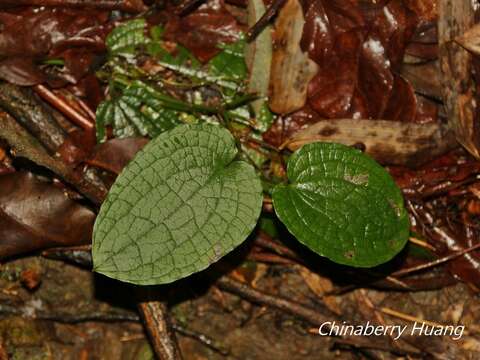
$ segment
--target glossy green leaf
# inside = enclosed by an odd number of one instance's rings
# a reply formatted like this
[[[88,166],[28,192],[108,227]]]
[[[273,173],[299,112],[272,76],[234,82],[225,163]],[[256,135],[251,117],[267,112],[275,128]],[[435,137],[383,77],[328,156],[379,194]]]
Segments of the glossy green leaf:
[[[276,186],[273,192],[273,202],[276,213],[292,234],[301,242],[317,253],[337,263],[360,267],[372,267],[388,261],[402,249],[408,240],[409,232],[408,216],[403,204],[402,194],[388,173],[372,159],[355,149],[340,144],[324,143],[312,143],[305,146],[292,155],[288,162],[287,174],[290,183]]]
[[[110,32],[106,39],[106,44],[107,48],[111,54],[120,54],[125,55],[134,53],[137,46],[145,44],[149,41],[145,36],[144,32],[146,23],[144,19],[134,19],[126,22],[118,26]]]
[[[215,125],[203,124],[199,125],[181,125],[154,138],[122,172],[111,189],[106,200],[101,208],[94,227],[93,250],[94,270],[107,276],[131,283],[146,285],[168,283],[204,269],[240,244],[250,233],[256,225],[262,205],[262,191],[260,181],[252,166],[244,162],[235,160],[237,151],[233,137],[228,131]]]
[[[125,89],[121,96],[112,100],[102,102],[97,109],[96,116],[97,139],[101,142],[106,140],[106,125],[111,125],[113,130],[113,135],[118,138],[122,138],[136,136],[140,135],[154,137],[167,130],[172,128],[181,122],[177,111],[165,108],[165,101],[159,98],[163,94],[160,94],[152,88],[141,82],[137,81]]]

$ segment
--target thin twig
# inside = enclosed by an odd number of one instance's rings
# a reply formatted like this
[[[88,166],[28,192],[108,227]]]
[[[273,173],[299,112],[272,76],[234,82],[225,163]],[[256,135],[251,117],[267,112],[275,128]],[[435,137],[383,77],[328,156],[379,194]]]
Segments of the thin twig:
[[[203,334],[190,329],[188,329],[174,323],[172,326],[174,330],[183,335],[194,339],[198,341],[202,344],[223,355],[226,356],[230,354],[230,350],[225,347],[224,345],[213,339]]]
[[[81,109],[89,116],[92,121],[95,121],[96,117],[96,115],[90,107],[90,106],[86,104],[83,100],[78,98],[77,101]]]
[[[427,242],[416,238],[414,237],[410,237],[409,240],[412,243],[419,246],[430,250],[435,251],[435,248]]]
[[[433,261],[409,268],[400,270],[395,272],[390,275],[394,276],[399,277],[419,271],[434,267],[452,260],[475,250],[480,249],[480,242],[470,247],[441,258],[437,259]]]
[[[333,314],[326,316],[305,305],[294,302],[281,297],[268,294],[225,276],[217,280],[216,284],[220,289],[237,295],[252,302],[273,307],[291,314],[313,325],[318,326],[327,323],[331,324],[334,321],[342,324],[342,319]],[[375,349],[403,354],[413,354],[418,355],[418,352],[414,352],[396,347],[391,345],[388,337],[382,336],[371,338],[366,341],[357,337],[343,336],[340,338],[351,341],[359,348]]]
[[[274,0],[273,2],[267,9],[260,19],[247,31],[246,36],[247,42],[250,42],[254,40],[270,22],[278,13],[282,7],[283,7],[287,0]]]
[[[445,326],[445,325],[432,321],[424,320],[420,318],[400,312],[396,310],[385,307],[379,307],[381,308],[377,308],[377,310],[385,314],[407,321],[412,322],[423,323],[429,326],[436,327],[441,327]],[[467,332],[465,329],[464,334],[468,335],[468,330]]]
[[[258,234],[255,239],[255,244],[265,249],[272,251],[277,254],[285,257],[295,261],[299,263],[303,263],[302,259],[293,251],[287,247],[274,240],[267,234],[259,229]]]
[[[91,121],[68,104],[65,100],[58,96],[43,85],[36,85],[34,88],[35,91],[40,97],[66,116],[70,120],[85,130],[89,130],[93,129],[94,125]]]
[[[39,141],[48,152],[53,155],[64,142],[67,136],[64,130],[58,124],[52,116],[35,96],[30,89],[3,82],[0,86],[0,107],[17,121],[23,127]]]
[[[187,15],[194,10],[200,6],[206,0],[187,0],[183,2],[182,2],[179,7],[175,10],[175,13],[180,16],[184,16]]]

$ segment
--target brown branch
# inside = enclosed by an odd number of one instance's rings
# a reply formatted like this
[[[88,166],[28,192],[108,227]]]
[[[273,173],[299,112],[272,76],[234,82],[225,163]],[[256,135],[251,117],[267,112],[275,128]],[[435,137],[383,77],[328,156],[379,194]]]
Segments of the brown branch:
[[[342,319],[333,314],[326,316],[305,305],[294,302],[274,295],[268,294],[225,276],[217,280],[216,284],[220,289],[236,295],[255,303],[270,306],[291,314],[315,326],[334,321],[342,323]],[[357,348],[374,349],[396,353],[418,355],[419,352],[403,349],[391,344],[389,338],[385,336],[381,336],[364,340],[357,337],[345,336],[341,336],[342,339],[351,341]]]
[[[276,241],[263,231],[259,230],[258,234],[255,238],[255,244],[263,248],[271,251],[279,255],[283,256],[287,258],[295,261],[299,263],[303,263],[302,259],[292,250]]]
[[[96,117],[96,115],[95,113],[86,102],[79,98],[77,100],[80,107],[89,117],[92,121],[95,121]]]
[[[85,171],[77,172],[68,166],[60,159],[49,154],[38,140],[34,137],[13,118],[8,113],[0,112],[0,138],[4,139],[12,149],[16,156],[28,159],[38,165],[45,167],[76,188],[82,194],[96,205],[100,205],[108,192],[104,185],[96,176],[92,176]]]
[[[417,166],[430,160],[434,157],[440,155],[457,146],[454,136],[444,125],[437,123],[417,124],[383,120],[353,119],[336,119],[334,120],[323,120],[298,132],[283,145],[293,151],[308,143],[321,141],[342,143],[349,146],[360,143],[365,144],[365,152],[372,156],[378,161],[385,164],[393,164]]]
[[[63,312],[35,310],[33,317],[34,319],[45,320],[68,324],[76,324],[86,322],[141,322],[141,318],[137,313],[128,311],[100,311],[71,313]],[[172,328],[178,333],[196,340],[205,346],[208,347],[225,356],[229,354],[229,350],[224,345],[204,334],[184,327],[178,324],[172,324]],[[21,316],[27,313],[25,306],[21,306],[8,304],[0,304],[0,317],[11,316]]]
[[[151,341],[152,346],[157,357],[162,360],[173,360],[182,359],[181,353],[177,343],[175,335],[171,326],[167,307],[165,303],[160,301],[147,301],[138,303],[138,309],[140,313]]]
[[[180,16],[184,16],[188,14],[194,10],[198,7],[203,3],[206,1],[204,0],[187,0],[183,2],[179,5],[179,6],[175,11],[176,14]]]
[[[253,41],[262,31],[272,20],[276,16],[280,10],[285,4],[287,0],[274,0],[273,2],[267,9],[260,19],[247,31],[246,36],[247,42]]]
[[[8,113],[14,118],[34,136],[38,139],[41,144],[45,147],[50,154],[54,154],[57,150],[64,142],[66,138],[66,134],[58,125],[50,113],[35,99],[31,89],[21,87],[7,83],[2,83],[0,86],[0,107]]]

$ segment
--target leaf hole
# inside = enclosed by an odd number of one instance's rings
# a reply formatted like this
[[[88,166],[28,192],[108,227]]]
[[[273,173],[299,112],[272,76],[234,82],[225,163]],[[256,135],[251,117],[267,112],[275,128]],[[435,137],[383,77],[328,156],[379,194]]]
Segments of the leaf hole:
[[[350,260],[354,258],[354,253],[351,249],[350,251],[348,251],[344,253],[344,257]]]
[[[363,185],[368,184],[369,176],[368,174],[361,174],[355,175],[345,174],[343,179],[354,184],[359,185]]]

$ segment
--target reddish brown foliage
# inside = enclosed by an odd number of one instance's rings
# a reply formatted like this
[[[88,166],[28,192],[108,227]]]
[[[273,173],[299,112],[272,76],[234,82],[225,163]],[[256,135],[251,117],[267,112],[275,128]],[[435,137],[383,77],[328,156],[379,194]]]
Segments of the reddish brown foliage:
[[[226,9],[222,0],[217,0],[208,2],[190,14],[184,17],[174,16],[170,16],[166,25],[165,38],[177,42],[189,49],[199,60],[203,62],[207,61],[219,52],[218,43],[230,43],[235,41],[239,38],[241,31],[246,31],[245,27],[240,25],[233,16]]]
[[[24,7],[0,12],[0,20],[3,30],[0,35],[0,76],[9,81],[21,85],[32,85],[47,81],[52,85],[58,86],[69,82],[73,83],[77,81],[87,73],[92,62],[94,54],[104,50],[104,39],[110,28],[106,25],[108,18],[108,12],[65,8],[43,8]],[[65,67],[63,71],[53,71],[41,63],[48,59],[64,59]]]

